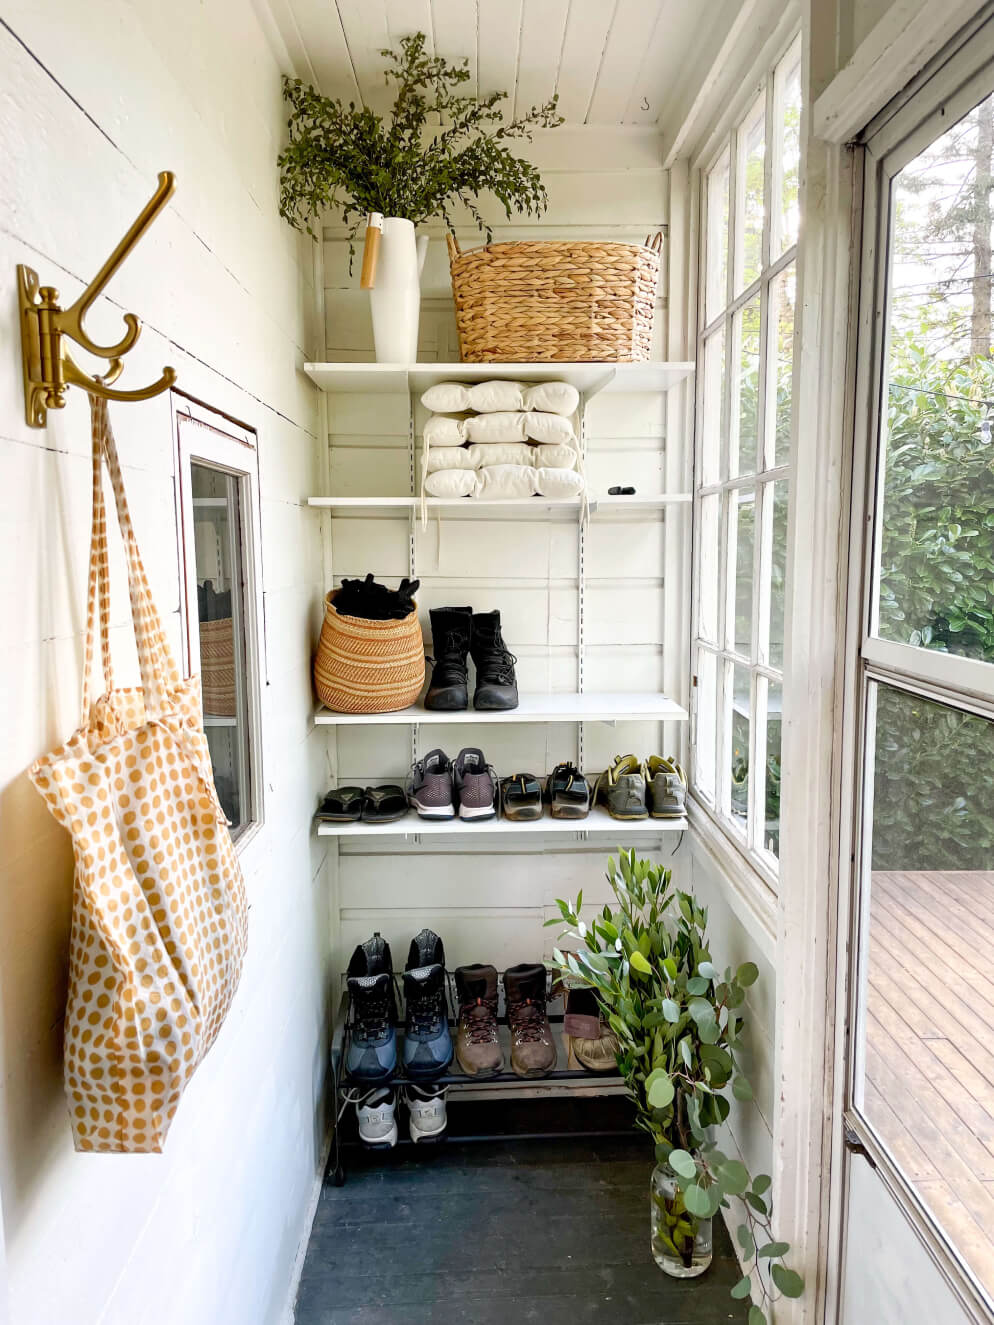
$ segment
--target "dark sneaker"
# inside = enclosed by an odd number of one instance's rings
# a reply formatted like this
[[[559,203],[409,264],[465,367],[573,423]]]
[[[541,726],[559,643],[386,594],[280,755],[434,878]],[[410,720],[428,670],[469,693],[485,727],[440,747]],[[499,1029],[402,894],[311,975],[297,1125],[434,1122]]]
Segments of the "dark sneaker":
[[[675,759],[650,756],[644,766],[650,814],[654,818],[679,818],[685,815],[688,780],[685,771]]]
[[[436,711],[460,711],[468,708],[468,677],[467,656],[469,652],[473,613],[471,607],[446,607],[429,611],[432,639],[432,675],[424,703],[426,709]]]
[[[453,785],[453,766],[442,750],[436,749],[414,764],[408,780],[407,793],[409,802],[421,818],[428,820],[446,820],[454,818],[456,814]]]
[[[583,819],[589,814],[591,795],[589,786],[583,774],[570,761],[557,765],[547,780],[546,799],[550,806],[550,813],[553,818],[568,819]]]
[[[447,1124],[447,1114],[445,1096],[446,1086],[423,1086],[409,1085],[405,1092],[408,1106],[410,1138],[415,1144],[437,1142],[445,1138]]]
[[[476,670],[476,680],[473,703],[476,710],[509,710],[518,707],[518,695],[514,665],[517,659],[507,649],[502,638],[499,611],[473,614],[470,651]]]
[[[556,1067],[557,1052],[546,1010],[547,992],[546,969],[540,964],[522,964],[508,969],[504,974],[504,985],[507,1016],[511,1034],[511,1068],[520,1077],[544,1077]]]
[[[394,1090],[389,1087],[380,1087],[364,1095],[356,1104],[359,1138],[364,1147],[375,1149],[389,1149],[397,1145],[398,1131],[396,1116],[396,1099]]]
[[[411,942],[407,966],[403,977],[406,1013],[403,1053],[404,1073],[411,1079],[428,1079],[441,1075],[451,1062],[453,1050],[449,1029],[445,981],[443,941],[430,930],[424,929]]]
[[[531,774],[519,773],[501,780],[500,784],[502,813],[505,818],[512,821],[527,822],[541,819],[543,813],[542,788],[538,778]]]
[[[494,770],[486,761],[482,751],[477,748],[467,748],[460,751],[453,764],[453,780],[459,816],[462,820],[482,820],[495,818],[499,802],[499,784]]]
[[[352,1021],[345,1069],[350,1077],[361,1081],[387,1081],[396,1070],[396,1015],[390,947],[377,932],[371,939],[356,947],[348,966],[347,979],[352,1015]]]
[[[612,766],[599,775],[595,789],[595,802],[605,806],[611,817],[620,820],[642,820],[648,817],[646,798],[646,784],[640,763],[634,755],[617,756]]]
[[[456,1057],[462,1071],[469,1077],[491,1077],[502,1071],[504,1066],[498,1031],[498,979],[496,969],[491,965],[472,964],[456,969],[455,978],[459,1007],[456,1047]]]

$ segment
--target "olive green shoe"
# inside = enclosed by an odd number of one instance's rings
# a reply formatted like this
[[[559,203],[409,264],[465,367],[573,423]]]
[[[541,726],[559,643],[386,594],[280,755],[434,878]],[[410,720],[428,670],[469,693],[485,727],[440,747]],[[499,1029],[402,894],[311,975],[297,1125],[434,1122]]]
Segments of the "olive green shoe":
[[[595,803],[604,805],[612,818],[627,821],[645,820],[648,816],[648,808],[646,798],[646,781],[640,763],[634,754],[616,757],[612,765],[598,777],[595,789]]]
[[[686,800],[688,781],[686,773],[676,760],[653,755],[649,757],[643,766],[647,789],[649,811],[652,817],[659,819],[682,818],[686,812]]]

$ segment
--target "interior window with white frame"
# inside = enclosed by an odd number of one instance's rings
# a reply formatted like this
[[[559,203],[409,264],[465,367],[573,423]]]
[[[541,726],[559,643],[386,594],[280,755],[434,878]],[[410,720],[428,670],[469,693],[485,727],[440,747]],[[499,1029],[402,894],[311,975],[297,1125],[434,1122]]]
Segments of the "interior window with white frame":
[[[801,92],[800,38],[781,57],[701,175],[701,230],[698,329],[698,389],[695,446],[695,525],[697,578],[694,593],[692,785],[695,795],[772,880],[779,856],[781,717],[783,685],[785,583],[795,305]]]
[[[175,409],[184,658],[188,672],[200,674],[204,727],[209,747],[216,790],[237,846],[248,839],[251,830],[262,821],[262,795],[259,690],[261,622],[261,576],[258,561],[258,456],[254,432],[195,402],[178,397]]]

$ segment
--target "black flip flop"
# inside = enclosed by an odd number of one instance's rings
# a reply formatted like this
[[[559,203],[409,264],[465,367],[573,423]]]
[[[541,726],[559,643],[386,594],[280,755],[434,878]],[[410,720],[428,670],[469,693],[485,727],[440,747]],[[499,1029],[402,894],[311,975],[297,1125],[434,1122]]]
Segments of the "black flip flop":
[[[402,787],[396,784],[385,784],[377,787],[367,787],[363,795],[361,814],[362,821],[369,823],[385,823],[401,819],[408,811],[408,802],[406,793]]]
[[[316,817],[324,822],[355,822],[361,818],[363,806],[363,788],[356,786],[344,786],[329,791],[320,804]]]

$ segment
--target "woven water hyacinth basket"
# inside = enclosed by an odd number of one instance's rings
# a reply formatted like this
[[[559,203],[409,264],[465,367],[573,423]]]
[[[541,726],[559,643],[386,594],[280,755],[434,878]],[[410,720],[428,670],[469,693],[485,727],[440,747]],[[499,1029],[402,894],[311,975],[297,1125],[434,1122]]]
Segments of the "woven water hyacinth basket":
[[[207,621],[201,621],[199,627],[201,664],[201,681],[203,708],[205,713],[215,716],[236,716],[235,650],[233,621],[231,617]]]
[[[537,241],[491,244],[463,253],[452,234],[447,238],[462,362],[634,362],[650,358],[655,302],[660,270],[661,232],[645,245],[604,242]]]
[[[371,620],[338,613],[333,602],[337,591],[327,594],[325,615],[313,668],[315,689],[322,703],[332,711],[346,713],[372,713],[389,712],[405,708],[416,700],[424,683],[425,669],[424,643],[416,609],[401,620]]]

